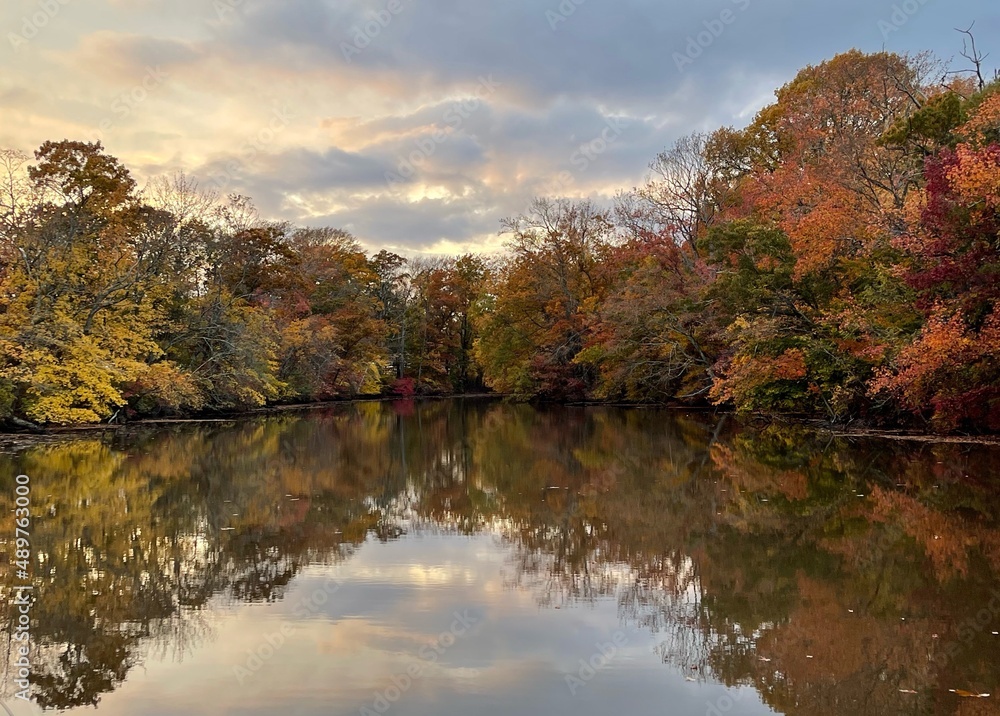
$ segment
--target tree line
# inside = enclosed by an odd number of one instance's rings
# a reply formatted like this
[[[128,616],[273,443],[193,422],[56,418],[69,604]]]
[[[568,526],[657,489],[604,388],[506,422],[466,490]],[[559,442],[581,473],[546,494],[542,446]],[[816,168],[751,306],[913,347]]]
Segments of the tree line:
[[[0,156],[0,416],[9,423],[72,424],[368,395],[444,394],[491,390],[524,398],[718,404],[746,413],[802,413],[840,422],[917,425],[937,431],[1000,429],[1000,83],[971,74],[946,73],[931,57],[852,51],[800,71],[747,126],[688,135],[654,158],[644,185],[620,193],[611,205],[564,199],[537,199],[524,214],[503,221],[508,247],[502,255],[412,260],[387,251],[367,255],[353,236],[339,229],[299,227],[261,220],[249,198],[219,197],[182,176],[154,180],[141,191],[127,169],[98,143],[47,142],[30,158],[10,149]]]

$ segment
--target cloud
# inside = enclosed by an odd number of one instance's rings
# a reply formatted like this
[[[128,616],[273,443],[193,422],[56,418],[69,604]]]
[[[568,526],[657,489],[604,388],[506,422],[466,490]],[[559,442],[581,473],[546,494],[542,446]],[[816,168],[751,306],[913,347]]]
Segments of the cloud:
[[[158,172],[182,170],[206,180],[228,171],[228,187],[254,196],[266,216],[314,226],[326,222],[352,230],[370,247],[393,246],[415,252],[494,247],[500,218],[524,210],[533,195],[557,189],[569,195],[605,197],[641,182],[649,161],[676,138],[691,131],[746,123],[799,68],[848,49],[937,50],[946,56],[957,54],[961,39],[948,29],[975,21],[984,34],[1000,26],[1000,11],[985,0],[927,3],[885,37],[879,22],[891,17],[896,0],[847,0],[813,5],[789,0],[713,0],[698,4],[672,0],[515,0],[500,4],[470,4],[454,0],[196,0],[95,0],[84,12],[70,3],[27,46],[7,49],[0,80],[6,120],[0,127],[0,143],[30,151],[46,139],[91,138],[103,121],[113,120],[101,136],[106,146],[145,179]],[[0,24],[16,30],[35,4],[21,0],[4,9]],[[136,96],[151,66],[168,77],[123,111],[121,97]],[[281,129],[269,132],[276,111],[289,114]]]

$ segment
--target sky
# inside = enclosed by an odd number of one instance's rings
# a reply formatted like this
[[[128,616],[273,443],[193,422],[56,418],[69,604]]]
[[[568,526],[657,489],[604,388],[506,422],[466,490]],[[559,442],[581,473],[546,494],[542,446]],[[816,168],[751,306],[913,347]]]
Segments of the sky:
[[[525,212],[534,196],[588,197],[600,202],[643,182],[650,161],[680,136],[726,125],[744,126],[798,70],[847,50],[914,52],[927,50],[963,69],[962,36],[953,29],[972,24],[982,50],[1000,53],[1000,5],[993,0],[711,0],[687,3],[677,0],[340,0],[2,0],[0,27],[0,146],[31,152],[46,140],[99,140],[131,169],[139,183],[181,171],[218,192],[250,195],[265,218],[349,230],[370,250],[385,248],[409,255],[491,251],[501,246],[500,219]]]

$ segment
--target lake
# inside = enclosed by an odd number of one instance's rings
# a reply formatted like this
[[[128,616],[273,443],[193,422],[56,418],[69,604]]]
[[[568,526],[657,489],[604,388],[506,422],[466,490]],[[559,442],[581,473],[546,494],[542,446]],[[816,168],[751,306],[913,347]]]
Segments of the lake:
[[[635,714],[1000,714],[1000,446],[839,437],[797,425],[742,425],[732,416],[659,410],[521,406],[477,399],[419,403],[361,403],[242,420],[146,426],[49,442],[0,456],[8,565],[2,585],[8,667],[3,684],[8,712],[17,715],[56,709],[103,715],[227,714],[456,716]],[[28,475],[32,521],[27,576],[15,574],[16,475]],[[19,699],[16,584],[28,585],[31,702]]]

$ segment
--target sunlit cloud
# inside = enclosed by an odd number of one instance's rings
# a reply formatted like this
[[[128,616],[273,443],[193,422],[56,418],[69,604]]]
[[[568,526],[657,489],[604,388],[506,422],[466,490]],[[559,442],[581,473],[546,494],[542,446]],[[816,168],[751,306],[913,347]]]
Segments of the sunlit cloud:
[[[329,224],[353,231],[368,248],[392,247],[405,253],[447,253],[496,249],[500,219],[523,211],[533,196],[553,192],[607,202],[617,190],[640,184],[654,155],[684,133],[746,123],[800,67],[848,49],[935,50],[946,58],[956,55],[961,42],[947,29],[974,21],[985,35],[1000,29],[1000,11],[983,0],[926,5],[886,37],[879,26],[892,12],[892,2],[857,0],[807,8],[790,0],[762,4],[752,0],[720,0],[711,5],[645,0],[583,3],[554,22],[547,14],[557,2],[522,0],[485,7],[444,0],[433,4],[404,0],[387,16],[383,3],[304,0],[246,0],[230,4],[177,0],[66,2],[40,26],[31,25],[37,2],[15,0],[0,10],[0,22],[9,40],[2,45],[0,145],[31,151],[46,139],[99,139],[144,182],[158,174],[182,171],[222,189],[252,195],[266,217],[309,225]],[[728,8],[734,8],[733,21],[707,39],[690,65],[679,68],[675,56]],[[596,146],[610,117],[628,119],[609,146],[582,156],[581,147]],[[270,131],[276,112],[288,116],[279,130]]]

